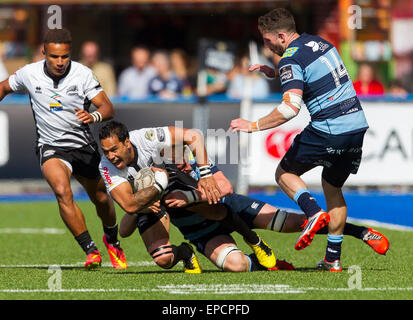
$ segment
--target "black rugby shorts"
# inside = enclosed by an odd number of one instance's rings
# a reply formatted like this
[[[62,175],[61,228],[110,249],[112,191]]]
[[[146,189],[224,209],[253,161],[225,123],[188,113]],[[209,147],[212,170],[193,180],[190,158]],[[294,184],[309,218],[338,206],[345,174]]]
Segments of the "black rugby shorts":
[[[72,174],[91,179],[95,179],[100,178],[100,173],[98,168],[101,157],[96,143],[91,144],[80,148],[69,148],[46,145],[39,146],[36,150],[36,154],[39,160],[41,166],[48,160],[54,158],[61,159],[69,163],[72,167]]]
[[[290,148],[281,160],[280,165],[283,170],[300,176],[306,172],[318,166],[323,166],[322,178],[330,184],[338,188],[342,187],[350,174],[356,174],[358,170],[362,156],[362,148],[365,131],[355,133],[339,135],[333,135],[318,131],[308,125],[300,134],[298,134],[295,138]]]

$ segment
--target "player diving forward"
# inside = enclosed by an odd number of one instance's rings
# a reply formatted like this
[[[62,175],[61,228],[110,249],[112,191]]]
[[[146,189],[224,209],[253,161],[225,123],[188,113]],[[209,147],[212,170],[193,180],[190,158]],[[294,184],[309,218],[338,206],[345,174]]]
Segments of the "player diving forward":
[[[265,270],[256,260],[255,254],[247,255],[238,249],[235,241],[230,234],[232,230],[199,215],[199,207],[193,207],[194,203],[202,202],[204,198],[200,189],[196,190],[190,185],[184,186],[182,182],[178,183],[176,179],[168,185],[168,193],[164,197],[163,201],[169,214],[170,220],[193,245],[213,263],[222,270],[235,272]],[[300,232],[306,221],[306,215],[280,209],[255,199],[234,193],[230,193],[221,199],[221,203],[231,210],[235,212],[247,223],[250,228],[266,229],[282,233]],[[389,247],[388,239],[377,231],[373,229],[346,223],[344,234],[353,236],[363,241],[379,254],[385,254]],[[137,215],[125,214],[121,221],[119,231],[120,237],[128,237],[138,228],[141,232],[141,225]],[[200,177],[195,159],[190,152],[185,152],[184,161],[175,166],[180,170],[196,180]],[[221,188],[226,190],[231,189],[230,183],[219,169],[214,165],[211,170]],[[292,270],[293,266],[277,258],[277,266],[273,269],[286,270]],[[168,215],[164,215],[161,220],[166,230],[169,230],[169,220]],[[318,233],[328,233],[327,226]]]
[[[211,220],[218,220],[223,225],[241,234],[256,254],[259,263],[269,269],[275,266],[276,260],[272,251],[258,235],[248,227],[240,217],[232,211],[219,208],[218,202],[220,198],[232,192],[232,188],[221,189],[212,173],[211,168],[203,142],[202,136],[195,130],[173,127],[147,128],[129,132],[125,125],[112,120],[100,129],[99,136],[103,153],[99,167],[101,174],[112,197],[126,213],[133,214],[138,212],[141,236],[149,252],[157,264],[165,268],[169,268],[175,265],[178,261],[184,260],[188,266],[195,257],[192,250],[188,250],[188,245],[174,246],[169,243],[169,234],[160,220],[164,213],[142,213],[141,211],[151,205],[157,197],[166,190],[168,183],[168,175],[165,169],[153,167],[155,165],[162,165],[165,154],[165,150],[178,149],[186,145],[192,149],[197,162],[200,177],[197,184],[208,202],[207,206],[214,205],[214,210],[204,210],[199,214],[203,214]],[[138,171],[146,167],[152,167],[155,174],[156,185],[134,192],[131,185]]]
[[[69,31],[65,29],[54,29],[47,32],[44,41],[45,60],[26,65],[17,71],[6,80],[0,83],[0,102],[8,93],[23,91],[28,92],[36,126],[37,139],[36,150],[43,175],[55,194],[61,217],[87,256],[85,266],[89,269],[100,265],[102,259],[95,243],[89,234],[83,214],[74,201],[70,182],[72,175],[83,186],[96,209],[97,214],[102,221],[104,233],[103,239],[113,265],[117,269],[127,268],[126,260],[117,238],[118,229],[113,202],[107,194],[104,183],[97,169],[100,157],[97,145],[89,128],[89,124],[104,121],[112,118],[114,113],[113,106],[90,69],[76,62],[71,60],[72,39]],[[96,107],[97,111],[89,113],[91,103]]]

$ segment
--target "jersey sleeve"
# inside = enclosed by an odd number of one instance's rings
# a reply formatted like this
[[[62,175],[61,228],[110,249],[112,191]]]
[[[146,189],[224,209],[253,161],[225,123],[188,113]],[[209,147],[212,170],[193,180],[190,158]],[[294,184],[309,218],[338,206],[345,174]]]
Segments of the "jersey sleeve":
[[[153,148],[157,150],[161,150],[165,148],[168,148],[172,146],[172,140],[170,132],[168,127],[156,127],[154,128],[149,128],[143,129],[144,131],[144,140],[148,147]]]
[[[103,155],[101,161],[99,165],[99,170],[102,178],[105,184],[107,191],[110,192],[115,188],[121,184],[125,182],[128,182],[127,177],[127,173],[125,174],[123,173],[112,165]]]
[[[86,72],[84,86],[84,92],[86,96],[89,100],[93,100],[92,99],[103,90],[96,76],[93,72],[93,71],[88,68],[85,68]]]
[[[279,75],[282,87],[282,91],[285,92],[291,89],[298,89],[303,90],[304,88],[303,71],[300,65],[293,59],[285,58],[281,60],[279,66]]]
[[[27,67],[23,67],[15,72],[14,74],[9,77],[9,85],[11,89],[15,92],[20,92],[26,90],[27,74]]]

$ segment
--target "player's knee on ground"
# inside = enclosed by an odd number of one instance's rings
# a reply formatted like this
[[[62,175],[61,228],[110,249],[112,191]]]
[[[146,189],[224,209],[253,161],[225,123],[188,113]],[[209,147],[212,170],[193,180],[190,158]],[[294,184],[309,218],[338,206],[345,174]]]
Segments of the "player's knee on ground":
[[[160,247],[154,250],[150,253],[155,263],[162,268],[167,269],[171,268],[173,265],[174,259],[174,255],[171,246],[167,246],[163,247]]]
[[[232,272],[244,272],[249,270],[248,260],[244,254],[235,246],[230,246],[223,248],[219,253],[216,261],[216,265],[221,269],[225,271]]]

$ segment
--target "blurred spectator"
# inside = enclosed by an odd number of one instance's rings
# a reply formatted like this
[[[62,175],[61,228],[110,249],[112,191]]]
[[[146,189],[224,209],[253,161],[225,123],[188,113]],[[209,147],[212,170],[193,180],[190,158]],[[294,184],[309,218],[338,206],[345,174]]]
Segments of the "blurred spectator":
[[[188,70],[188,58],[185,52],[181,49],[173,49],[170,54],[170,58],[172,69],[177,77],[181,81],[182,95],[187,96],[192,95],[193,91],[193,87],[191,81]]]
[[[8,78],[9,75],[5,66],[4,65],[3,61],[4,55],[2,47],[0,45],[0,81],[2,81]]]
[[[173,99],[177,97],[182,91],[181,82],[171,68],[171,65],[169,57],[167,53],[163,51],[158,51],[154,53],[152,60],[152,64],[157,72],[156,76],[150,80],[149,85],[149,89],[150,93],[158,96],[163,99]]]
[[[114,70],[111,64],[99,60],[99,47],[97,43],[92,41],[88,41],[83,43],[80,54],[80,63],[90,68],[94,73],[101,85],[105,92],[108,96],[112,96],[116,94],[116,79]]]
[[[255,72],[248,72],[250,61],[247,56],[243,56],[240,60],[237,67],[238,72],[231,80],[227,91],[227,95],[231,98],[242,99],[248,94],[250,98],[264,98],[268,96],[270,92],[269,84],[259,73]]]
[[[223,72],[219,70],[211,68],[207,68],[209,69],[206,69],[206,94],[209,95],[223,93],[225,93],[227,88],[228,83],[228,79],[226,74]]]
[[[149,93],[149,81],[156,75],[156,71],[153,67],[149,65],[150,53],[148,49],[144,47],[140,46],[133,48],[131,54],[132,66],[127,68],[120,74],[118,86],[118,94],[124,96],[129,96],[130,98],[141,99],[148,97]]]
[[[406,97],[408,93],[407,91],[402,84],[401,81],[396,79],[390,85],[389,90],[389,94],[395,97],[399,97],[402,98]]]
[[[357,94],[360,95],[380,95],[384,94],[384,87],[382,83],[377,80],[375,75],[375,71],[371,65],[366,63],[362,63],[359,67],[357,80],[353,83]]]

